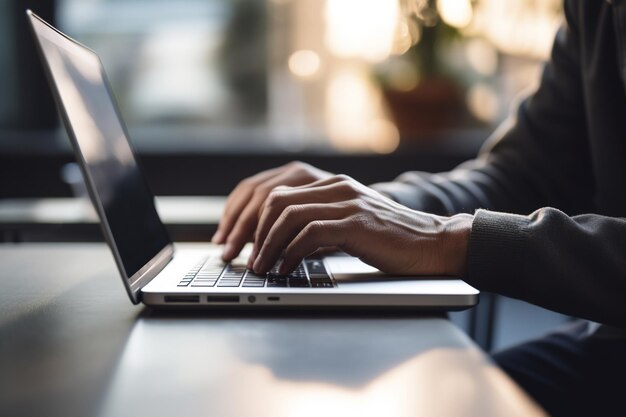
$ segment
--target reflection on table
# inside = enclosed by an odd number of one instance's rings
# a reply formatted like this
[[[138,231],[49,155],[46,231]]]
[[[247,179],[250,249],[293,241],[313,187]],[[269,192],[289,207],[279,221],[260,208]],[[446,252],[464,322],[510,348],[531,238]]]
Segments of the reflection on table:
[[[0,415],[41,416],[134,416],[138,415],[295,416],[339,415],[442,416],[540,416],[544,415],[464,334],[445,318],[415,314],[311,313],[300,311],[278,314],[156,311],[131,305],[123,289],[110,254],[103,244],[6,244],[0,248]]]

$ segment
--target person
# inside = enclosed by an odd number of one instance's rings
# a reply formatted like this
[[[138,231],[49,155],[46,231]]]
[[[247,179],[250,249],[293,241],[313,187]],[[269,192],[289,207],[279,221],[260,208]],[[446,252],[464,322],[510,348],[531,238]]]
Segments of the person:
[[[344,175],[335,175],[297,161],[243,180],[229,196],[223,218],[212,241],[224,245],[223,259],[232,260],[248,240],[254,242],[248,266],[261,274],[280,261],[280,273],[289,272],[305,256],[321,248],[338,248],[386,272],[397,274],[440,274],[460,276],[477,288],[526,301],[579,319],[568,328],[494,355],[494,360],[553,416],[601,415],[626,415],[626,407],[621,399],[626,369],[626,3],[618,0],[608,2],[565,0],[565,22],[557,34],[538,89],[519,105],[518,109],[489,139],[478,157],[445,174],[407,172],[391,182],[366,186]]]

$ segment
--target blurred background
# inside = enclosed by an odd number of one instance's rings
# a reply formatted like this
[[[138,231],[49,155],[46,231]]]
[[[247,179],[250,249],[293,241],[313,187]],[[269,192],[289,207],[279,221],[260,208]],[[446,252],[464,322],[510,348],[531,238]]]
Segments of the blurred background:
[[[142,140],[190,146],[192,139],[217,149],[268,148],[292,152],[320,148],[334,151],[391,153],[402,144],[414,145],[432,140],[450,130],[492,126],[505,117],[510,99],[536,79],[539,62],[547,57],[554,32],[560,20],[559,1],[497,0],[182,0],[174,1],[132,0],[58,0],[54,14],[59,28],[100,53],[114,85],[114,90],[128,124]],[[227,133],[234,130],[240,131],[235,137]]]
[[[198,154],[295,155],[373,156],[432,150],[441,161],[449,156],[454,163],[473,154],[492,129],[507,115],[514,99],[537,83],[542,61],[548,56],[555,31],[561,21],[561,1],[557,0],[100,0],[1,1],[0,17],[0,143],[51,151],[66,150],[68,145],[58,122],[23,13],[27,6],[100,54],[133,140],[140,153]],[[196,190],[187,185],[186,193],[225,193],[233,183],[229,180],[227,186]],[[412,169],[448,169],[448,163],[430,163],[425,166],[413,165]],[[155,189],[171,193],[155,179]],[[48,132],[58,130],[53,139]]]
[[[560,0],[13,0],[0,0],[0,198],[71,197],[79,180],[68,140],[59,121],[23,11],[29,8],[100,55],[152,190],[158,195],[225,195],[245,176],[298,158],[328,170],[346,173],[366,183],[388,180],[407,170],[444,171],[473,156],[493,129],[505,118],[518,98],[536,87],[544,60],[548,57],[555,32],[563,19]],[[533,318],[549,327],[551,318]],[[500,309],[517,309],[514,301]]]

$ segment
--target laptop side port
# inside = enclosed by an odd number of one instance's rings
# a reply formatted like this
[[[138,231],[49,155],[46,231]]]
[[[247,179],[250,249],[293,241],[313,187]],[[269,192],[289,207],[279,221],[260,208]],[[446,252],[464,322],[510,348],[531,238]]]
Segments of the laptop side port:
[[[267,300],[270,301],[276,302],[280,301],[280,297],[276,296],[271,296],[267,297]]]
[[[208,296],[207,297],[207,302],[210,303],[237,303],[240,301],[240,297],[238,296],[222,295],[210,295]]]
[[[165,295],[163,300],[167,303],[197,303],[200,301],[200,297],[197,295]]]

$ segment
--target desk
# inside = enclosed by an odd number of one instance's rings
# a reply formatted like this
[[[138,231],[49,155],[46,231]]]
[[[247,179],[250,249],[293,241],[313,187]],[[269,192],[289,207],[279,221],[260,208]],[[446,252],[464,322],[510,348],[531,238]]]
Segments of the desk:
[[[73,198],[43,198],[41,199],[10,199],[0,200],[0,241],[49,241],[103,241],[96,214],[89,199]],[[208,241],[215,231],[225,204],[226,197],[211,196],[203,197],[177,196],[156,197],[156,209],[174,241]]]
[[[10,199],[0,200],[0,242],[87,242],[102,241],[102,235],[96,214],[89,199],[71,198],[42,198],[40,199]],[[156,196],[156,208],[173,241],[208,241],[215,232],[225,205],[226,197],[212,196]],[[493,294],[483,293],[481,297],[481,303],[472,310],[469,327],[470,335],[485,349],[491,349],[493,336],[497,297]]]
[[[185,416],[254,417],[335,416],[477,416],[541,416],[545,415],[466,336],[445,318],[399,315],[318,315],[306,314],[258,315],[160,312],[130,304],[121,284],[111,255],[103,244],[0,244],[0,415],[5,416]]]

